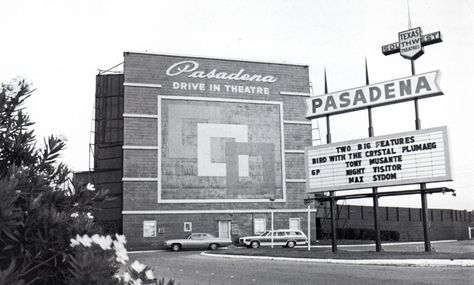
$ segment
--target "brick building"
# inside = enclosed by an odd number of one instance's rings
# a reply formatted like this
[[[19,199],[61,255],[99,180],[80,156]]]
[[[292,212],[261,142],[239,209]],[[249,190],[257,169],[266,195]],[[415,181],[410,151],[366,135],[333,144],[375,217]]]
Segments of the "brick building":
[[[105,224],[126,234],[130,249],[160,248],[166,239],[184,237],[190,232],[208,232],[218,236],[235,238],[242,235],[256,234],[271,228],[273,219],[274,228],[299,228],[307,233],[307,209],[303,202],[306,197],[304,174],[304,148],[312,144],[311,123],[305,119],[305,98],[311,95],[308,66],[282,63],[269,63],[129,52],[125,52],[123,73],[97,75],[94,153],[94,170],[88,177],[99,187],[108,188],[118,199],[100,205],[104,210],[96,215]],[[381,228],[399,229],[402,240],[418,240],[422,238],[421,222],[416,219],[417,209],[387,208],[386,213],[389,223],[381,223]],[[472,213],[464,213],[458,222],[451,210],[435,210],[432,215],[442,219],[439,224],[440,234],[433,234],[433,239],[467,238],[467,224],[472,224]],[[370,207],[339,206],[338,227],[370,228],[373,220]],[[311,237],[323,237],[329,227],[325,207],[319,206],[317,214],[314,208],[311,212]]]

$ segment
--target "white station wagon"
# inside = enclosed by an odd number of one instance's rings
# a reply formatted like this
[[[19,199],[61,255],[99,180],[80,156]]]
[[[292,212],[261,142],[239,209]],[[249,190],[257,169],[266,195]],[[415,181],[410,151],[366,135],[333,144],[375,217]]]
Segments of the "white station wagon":
[[[247,236],[239,238],[239,243],[248,247],[255,248],[262,246],[268,246],[272,244],[272,235],[273,237],[273,244],[291,248],[295,247],[297,245],[306,245],[308,241],[307,237],[302,231],[298,230],[282,229],[278,229],[280,230],[267,231],[257,236]]]

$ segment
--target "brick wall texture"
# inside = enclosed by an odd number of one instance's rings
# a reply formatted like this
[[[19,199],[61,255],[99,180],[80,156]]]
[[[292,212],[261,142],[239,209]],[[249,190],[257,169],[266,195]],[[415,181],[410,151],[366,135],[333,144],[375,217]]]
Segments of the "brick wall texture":
[[[158,96],[179,96],[208,98],[212,105],[213,99],[226,100],[245,100],[231,110],[236,114],[227,120],[224,114],[199,119],[210,123],[233,121],[244,122],[246,117],[237,118],[237,111],[248,108],[262,111],[261,115],[252,111],[253,118],[248,119],[250,125],[260,115],[262,123],[266,120],[265,105],[244,105],[253,102],[261,104],[270,101],[267,109],[274,112],[267,114],[274,116],[277,110],[280,121],[307,121],[304,117],[305,109],[304,96],[283,95],[279,92],[310,93],[308,66],[297,65],[185,57],[132,53],[125,53],[124,66],[124,114],[152,115],[162,119],[129,116],[124,118],[124,145],[129,146],[157,146],[162,137],[158,132],[159,124],[164,134],[169,134],[169,125],[166,121],[168,109],[158,110]],[[225,177],[209,179],[199,178],[199,186],[192,187],[193,178],[182,173],[193,175],[197,172],[193,158],[184,162],[169,160],[159,162],[159,149],[142,149],[124,148],[123,153],[123,174],[125,178],[159,178],[158,165],[166,167],[160,174],[167,175],[166,180],[144,181],[137,179],[123,182],[123,211],[187,211],[236,209],[240,210],[285,209],[305,209],[303,201],[306,196],[304,183],[298,181],[286,183],[285,179],[304,179],[304,155],[300,153],[284,153],[284,150],[302,150],[311,144],[311,125],[283,123],[283,136],[276,141],[275,133],[280,136],[280,124],[263,123],[260,127],[249,130],[249,141],[256,135],[267,136],[259,140],[276,144],[274,173],[264,174],[260,168],[252,168],[252,161],[262,162],[262,158],[249,158],[249,173],[256,179],[268,179],[268,175],[274,175],[275,194],[265,194],[265,188],[260,189],[257,184],[247,183],[248,187],[258,187],[240,195],[233,190],[232,203],[215,201],[207,204],[203,196],[225,199],[225,190],[221,185],[226,181]],[[243,74],[269,76],[276,82],[262,82],[226,79],[189,77],[190,73],[184,73],[173,76],[169,74],[182,69],[191,69],[195,67],[195,71],[211,72],[214,68],[217,72],[237,73],[244,68]],[[123,224],[124,231],[132,245],[143,247],[155,245],[151,238],[143,238],[142,220],[152,217],[137,215],[124,215]],[[182,236],[183,223],[188,217],[176,215],[156,215],[158,226],[162,223],[167,230],[159,234],[158,244],[161,244],[164,238]],[[198,215],[194,227],[217,234],[217,220],[222,219],[218,214]],[[235,214],[232,221],[234,231],[237,227],[248,233],[249,214]],[[174,197],[180,199],[200,199],[200,203],[158,203],[158,187],[162,187],[162,198]],[[253,192],[258,202],[240,202],[234,198],[240,196],[247,197]],[[270,202],[269,197],[283,198],[282,184],[286,189],[286,202]],[[215,104],[200,110],[188,110],[194,113],[206,113],[213,108],[218,111]],[[183,130],[183,140],[176,143],[194,147]],[[275,107],[272,102],[282,102],[282,114]],[[166,73],[170,67],[179,62],[185,62],[178,67]],[[286,174],[283,178],[281,162],[284,158]],[[276,130],[272,133],[262,128],[266,125]],[[254,94],[245,93],[245,87],[254,89]],[[155,87],[143,87],[138,84],[154,84]],[[187,105],[206,105],[206,103],[196,104],[194,100]],[[163,157],[167,154],[168,146],[162,141],[165,146]],[[211,159],[222,160],[222,156]],[[297,214],[304,218],[306,214]],[[229,213],[224,217],[229,220]],[[198,195],[199,191],[206,194]]]

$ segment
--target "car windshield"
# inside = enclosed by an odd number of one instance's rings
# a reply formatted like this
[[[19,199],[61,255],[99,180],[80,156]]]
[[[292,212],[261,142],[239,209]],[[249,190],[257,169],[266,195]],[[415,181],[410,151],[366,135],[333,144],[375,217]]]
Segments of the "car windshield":
[[[260,236],[267,236],[269,233],[269,231],[265,231],[267,232],[263,232]]]

